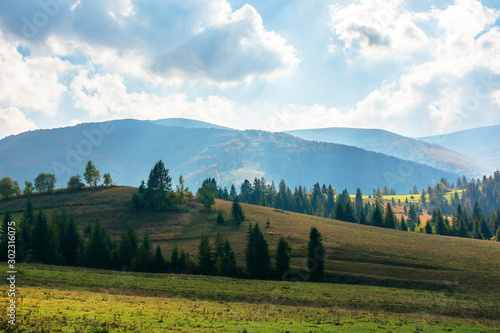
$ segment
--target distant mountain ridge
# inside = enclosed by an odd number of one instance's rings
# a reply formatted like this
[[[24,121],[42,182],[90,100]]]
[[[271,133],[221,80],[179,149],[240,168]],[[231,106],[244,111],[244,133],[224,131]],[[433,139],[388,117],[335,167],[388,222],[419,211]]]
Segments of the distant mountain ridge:
[[[484,163],[492,166],[496,169],[500,169],[500,125],[495,125],[484,127],[460,131],[448,134],[426,137],[417,138],[426,142],[435,142],[449,149],[471,156]]]
[[[406,160],[425,164],[442,170],[472,177],[478,177],[484,174],[492,174],[495,169],[494,167],[478,161],[472,157],[452,150],[434,143],[430,139],[428,142],[399,135],[388,131],[376,129],[364,129],[335,127],[333,128],[311,129],[287,131],[285,132],[300,137],[307,140],[312,140],[350,145],[396,157]]]
[[[374,188],[386,186],[395,188],[399,193],[407,193],[415,184],[420,188],[437,182],[442,177],[455,180],[458,175],[420,164],[346,145],[308,141],[288,134],[251,130],[243,131],[212,128],[190,128],[160,125],[152,122],[128,119],[97,123],[90,123],[56,129],[31,131],[0,140],[0,158],[5,162],[0,165],[0,175],[10,177],[24,184],[24,179],[33,180],[40,171],[54,173],[59,181],[57,187],[63,187],[72,175],[83,173],[86,161],[91,159],[102,173],[109,172],[117,184],[138,186],[141,180],[146,180],[151,168],[156,161],[163,159],[176,185],[180,173],[184,176],[187,185],[195,190],[205,178],[212,177],[225,187],[233,183],[238,186],[245,178],[251,180],[255,177],[264,177],[268,182],[284,179],[291,188],[301,185],[310,187],[317,182],[329,184],[340,189],[346,188],[352,192],[359,186],[366,194]]]

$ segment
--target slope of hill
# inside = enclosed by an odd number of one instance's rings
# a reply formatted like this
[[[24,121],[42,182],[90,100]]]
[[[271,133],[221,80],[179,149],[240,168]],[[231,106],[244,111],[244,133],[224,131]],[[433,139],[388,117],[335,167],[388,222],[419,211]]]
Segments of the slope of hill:
[[[41,172],[54,173],[59,182],[57,187],[64,187],[71,176],[83,173],[86,161],[91,159],[102,173],[109,172],[116,183],[126,185],[137,185],[148,176],[150,169],[158,159],[163,159],[173,178],[175,184],[179,175],[183,175],[189,187],[196,189],[206,177],[212,177],[225,187],[233,183],[238,186],[245,178],[251,180],[255,177],[265,177],[268,182],[284,179],[291,188],[301,185],[310,187],[317,182],[331,184],[335,187],[353,192],[359,186],[363,192],[371,192],[374,188],[387,186],[405,194],[416,185],[420,188],[437,183],[442,176],[454,180],[458,175],[416,163],[412,163],[389,156],[345,145],[307,141],[288,134],[259,131],[242,131],[205,128],[187,128],[157,125],[147,121],[129,120],[120,120],[103,123],[92,123],[57,129],[32,131],[0,140],[0,175],[9,176],[23,184],[25,179],[32,180]]]
[[[417,138],[426,142],[435,143],[458,152],[471,156],[484,163],[492,166],[496,169],[500,169],[500,125],[491,126],[472,129],[436,136]]]
[[[388,131],[375,129],[337,128],[325,128],[321,129],[314,129],[287,131],[287,133],[294,135],[307,140],[313,140],[350,145],[396,157],[406,160],[412,161],[428,165],[439,169],[472,177],[482,176],[484,174],[490,174],[496,169],[486,163],[480,162],[469,156],[467,156],[460,150],[453,151],[454,149],[447,146],[443,147],[431,141],[426,142],[415,139],[402,136]]]
[[[165,255],[169,254],[174,245],[193,254],[197,254],[200,238],[205,235],[213,238],[218,233],[228,238],[235,252],[239,265],[243,265],[245,241],[249,223],[259,223],[270,246],[271,255],[275,254],[279,236],[284,235],[292,246],[292,265],[299,271],[306,270],[307,243],[311,226],[316,226],[322,234],[326,249],[326,264],[328,281],[418,289],[435,290],[458,293],[500,295],[500,271],[493,267],[500,267],[500,243],[496,242],[413,233],[349,223],[282,211],[264,207],[242,204],[247,219],[240,226],[216,224],[216,212],[220,209],[229,221],[232,202],[217,200],[213,212],[207,212],[196,202],[195,207],[185,212],[139,212],[131,208],[131,194],[137,189],[129,187],[112,187],[99,190],[85,190],[79,193],[64,192],[51,195],[40,195],[33,197],[35,207],[43,209],[49,216],[51,212],[64,210],[75,218],[80,228],[98,219],[103,227],[108,229],[115,240],[119,240],[130,222],[141,238],[144,233],[149,234],[153,245],[160,244]],[[19,221],[26,203],[26,197],[0,201],[0,213],[8,210],[12,213],[14,221]],[[269,217],[271,227],[263,228]]]

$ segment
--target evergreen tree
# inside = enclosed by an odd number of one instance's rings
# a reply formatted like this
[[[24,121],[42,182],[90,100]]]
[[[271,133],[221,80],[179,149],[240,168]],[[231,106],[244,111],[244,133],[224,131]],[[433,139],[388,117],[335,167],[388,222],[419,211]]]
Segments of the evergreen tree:
[[[126,270],[132,270],[136,265],[136,261],[138,250],[138,239],[136,234],[131,224],[128,224],[127,229],[125,233],[122,237],[119,248],[118,257],[119,255],[119,263],[122,268]]]
[[[199,246],[198,256],[199,262],[199,273],[205,275],[209,275],[214,274],[215,270],[215,264],[213,259],[212,248],[210,241],[205,235],[201,240]]]
[[[405,222],[405,220],[404,216],[401,216],[400,229],[403,231],[408,231],[408,228]]]
[[[90,241],[88,245],[85,250],[85,254],[82,259],[83,266],[88,267],[110,269],[117,266],[113,261],[115,259],[114,252],[114,245],[111,240],[109,235],[104,228],[101,227],[99,221],[96,221],[92,229],[92,233],[90,237]]]
[[[425,233],[428,234],[432,234],[432,229],[431,222],[432,221],[428,220],[425,226]]]
[[[344,220],[348,222],[357,223],[357,220],[355,211],[351,201],[349,197],[348,197],[345,204],[344,215]]]
[[[149,237],[146,233],[143,237],[143,240],[137,251],[137,255],[136,259],[135,270],[141,272],[146,272],[151,271],[152,257],[151,249],[151,245],[149,241]]]
[[[175,245],[171,253],[170,264],[170,271],[174,273],[181,273],[181,271],[179,263],[179,253],[177,245],[176,247]]]
[[[345,220],[344,213],[343,204],[339,198],[336,202],[335,219],[343,221]]]
[[[483,239],[479,222],[477,219],[474,219],[474,226],[473,230],[471,234],[471,238],[478,239]]]
[[[321,282],[324,280],[325,270],[324,263],[325,265],[325,249],[323,243],[321,234],[316,227],[312,227],[310,232],[308,246],[308,257],[307,261],[309,274],[307,279],[310,281],[317,282]]]
[[[284,274],[290,270],[291,253],[291,249],[287,241],[284,237],[281,237],[278,243],[277,249],[276,260],[275,270],[277,279],[282,281]]]
[[[446,235],[447,232],[443,217],[440,209],[439,208],[436,214],[435,227],[436,225],[436,234],[441,235]]]
[[[208,184],[205,184],[202,189],[199,195],[199,201],[204,205],[205,209],[210,211],[212,206],[215,204],[215,196],[210,187]]]
[[[153,167],[150,172],[147,182],[147,187],[145,191],[145,197],[148,207],[155,210],[161,210],[167,208],[169,202],[168,202],[166,194],[169,192],[172,192],[171,183],[171,178],[169,175],[169,170],[165,168],[164,164],[162,160],[159,160]]]
[[[383,227],[384,225],[384,220],[381,208],[379,203],[377,199],[375,203],[375,208],[371,216],[370,223],[371,225],[379,227]]]
[[[245,217],[244,213],[241,206],[238,201],[237,197],[236,197],[233,203],[231,212],[232,214],[233,219],[237,225],[241,224],[244,221]]]
[[[227,238],[224,244],[224,254],[225,260],[223,261],[222,270],[221,272],[223,276],[231,277],[235,277],[238,275],[238,271],[236,259],[235,255],[232,249],[228,240]]]
[[[81,245],[81,240],[74,220],[71,216],[64,232],[64,236],[62,242],[62,255],[67,265],[71,265],[72,266],[76,264],[78,260],[78,255],[79,255],[78,251]],[[64,214],[62,218],[65,218]]]
[[[59,220],[59,216],[55,213],[53,213],[48,227],[47,238],[47,246],[44,261],[44,263],[49,264],[60,265],[64,264],[64,260],[61,251],[61,242],[63,230],[60,229]]]
[[[363,208],[360,212],[360,217],[359,222],[364,225],[368,224],[368,221],[366,216],[365,211]]]
[[[152,264],[152,271],[155,272],[162,272],[164,271],[166,267],[166,263],[162,253],[161,247],[158,245],[157,245],[155,253]]]
[[[386,204],[386,208],[385,210],[383,219],[383,223],[386,228],[390,228],[394,229],[396,224],[395,221],[395,217],[390,203],[389,202]]]
[[[483,238],[487,240],[491,239],[493,236],[487,224],[486,218],[483,216],[480,221],[480,227]]]
[[[356,191],[355,204],[356,216],[359,221],[361,217],[361,213],[363,210],[363,206],[362,193],[358,186]]]
[[[255,227],[249,226],[249,230],[247,238],[247,245],[245,251],[247,271],[248,278],[259,279],[264,279],[269,277],[271,272],[271,265],[268,244],[257,223]]]
[[[224,218],[222,214],[221,210],[219,210],[217,216],[217,220],[216,220],[218,225],[223,225],[225,223]]]
[[[232,184],[230,189],[229,198],[230,200],[234,200],[237,196],[236,189],[234,185],[235,184]]]
[[[48,240],[48,223],[44,214],[41,209],[37,216],[32,235],[32,247],[33,255],[34,259],[38,261],[42,261],[45,259]]]

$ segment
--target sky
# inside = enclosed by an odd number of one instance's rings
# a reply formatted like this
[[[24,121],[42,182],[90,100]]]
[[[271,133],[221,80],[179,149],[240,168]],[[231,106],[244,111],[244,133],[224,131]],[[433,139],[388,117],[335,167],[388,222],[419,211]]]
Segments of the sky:
[[[223,0],[54,0],[24,1],[6,0],[0,2],[0,138],[33,129],[62,127],[80,123],[129,118],[150,120],[175,117],[190,118],[239,129],[285,130],[332,127],[380,128],[413,137],[448,133],[470,128],[500,124],[500,3],[496,0],[457,0],[453,1],[401,0],[316,1],[296,0],[227,1]]]

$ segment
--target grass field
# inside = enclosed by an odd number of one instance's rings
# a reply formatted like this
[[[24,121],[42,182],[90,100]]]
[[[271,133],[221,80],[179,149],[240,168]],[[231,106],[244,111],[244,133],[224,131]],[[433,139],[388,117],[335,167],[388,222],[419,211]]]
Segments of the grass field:
[[[215,277],[159,274],[145,274],[27,264],[19,265],[19,286],[16,331],[21,332],[261,332],[494,332],[500,323],[500,308],[495,298],[482,298],[466,293],[435,292],[378,287],[337,284],[241,280]],[[4,305],[0,310],[0,329],[8,329]],[[2,303],[6,305],[7,299],[2,297]]]
[[[260,223],[274,257],[279,236],[284,235],[292,246],[292,266],[298,270],[306,270],[307,244],[310,228],[315,225],[322,233],[327,253],[326,258],[327,280],[334,282],[439,291],[465,291],[482,295],[500,295],[500,243],[496,242],[405,232],[355,224],[282,211],[254,205],[242,204],[247,220],[239,226],[229,225],[220,226],[215,223],[216,213],[220,208],[228,220],[230,214],[231,202],[217,200],[213,212],[205,212],[198,203],[188,212],[137,212],[131,208],[130,197],[135,188],[125,187],[114,187],[98,191],[85,191],[75,194],[67,193],[34,197],[35,207],[44,209],[48,215],[55,210],[64,210],[75,217],[80,227],[97,219],[108,229],[115,240],[119,240],[128,223],[132,224],[140,237],[145,233],[149,234],[154,247],[159,243],[166,257],[174,246],[196,255],[200,239],[204,234],[214,238],[217,233],[228,238],[235,252],[239,266],[244,266],[244,251],[249,223]],[[14,214],[14,219],[19,221],[27,198],[0,202],[0,213],[8,209]],[[270,228],[264,227],[268,217],[271,223]]]

